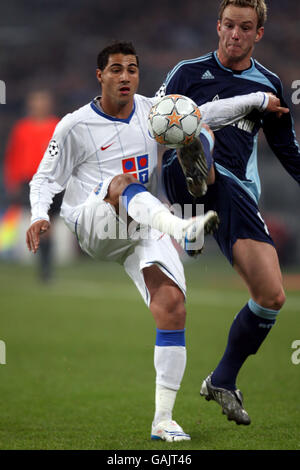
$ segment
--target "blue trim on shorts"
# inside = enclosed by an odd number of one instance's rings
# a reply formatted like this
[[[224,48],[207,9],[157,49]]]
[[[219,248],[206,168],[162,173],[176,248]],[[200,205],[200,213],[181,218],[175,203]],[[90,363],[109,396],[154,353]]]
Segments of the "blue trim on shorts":
[[[156,331],[156,346],[164,346],[162,347],[171,346],[184,346],[185,348],[185,329],[179,330],[162,330],[157,328]]]

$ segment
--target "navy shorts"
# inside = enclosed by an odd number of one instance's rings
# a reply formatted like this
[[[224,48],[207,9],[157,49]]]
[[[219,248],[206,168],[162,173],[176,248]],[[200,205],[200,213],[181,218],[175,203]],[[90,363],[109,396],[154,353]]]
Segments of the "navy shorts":
[[[261,216],[257,205],[254,199],[236,182],[232,179],[221,174],[215,169],[216,177],[216,182],[212,185],[208,186],[208,190],[205,196],[197,199],[190,195],[187,189],[185,178],[178,160],[174,151],[168,151],[164,153],[162,169],[162,183],[166,196],[172,205],[176,203],[181,205],[183,211],[184,204],[204,204],[205,213],[209,210],[213,210],[218,213],[220,220],[220,225],[214,236],[221,250],[231,264],[233,263],[232,250],[234,243],[239,239],[251,239],[275,245]]]

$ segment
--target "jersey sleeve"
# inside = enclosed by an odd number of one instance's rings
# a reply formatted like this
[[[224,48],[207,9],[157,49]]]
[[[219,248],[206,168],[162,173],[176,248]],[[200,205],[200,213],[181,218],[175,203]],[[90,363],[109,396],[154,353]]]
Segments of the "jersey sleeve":
[[[290,113],[282,115],[279,119],[274,113],[267,113],[263,119],[262,126],[266,139],[272,150],[289,174],[300,184],[300,149],[299,144],[296,138],[293,119]],[[283,96],[281,82],[278,92],[278,96],[281,101],[281,105],[288,107]]]
[[[79,162],[82,151],[81,143],[76,134],[75,127],[70,120],[67,115],[58,123],[37,171],[30,183],[30,199],[32,216],[31,223],[42,219],[49,220],[48,212],[54,196],[65,189],[74,169]]]
[[[201,113],[203,117],[203,122],[210,126],[210,128],[214,131],[218,130],[223,127],[234,123],[247,115],[254,109],[261,111],[264,111],[268,105],[269,99],[268,94],[261,92],[256,92],[246,95],[236,96],[232,98],[228,98],[205,103],[199,107]]]

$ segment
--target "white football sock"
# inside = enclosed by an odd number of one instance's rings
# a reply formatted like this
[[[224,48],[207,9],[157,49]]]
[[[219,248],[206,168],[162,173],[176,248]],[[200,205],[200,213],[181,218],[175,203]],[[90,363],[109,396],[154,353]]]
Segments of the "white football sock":
[[[153,426],[163,421],[168,420],[172,420],[172,413],[174,406],[176,398],[177,392],[176,390],[169,389],[159,384],[156,384],[155,399],[155,413],[153,421]]]
[[[156,372],[156,384],[155,407],[154,425],[164,420],[172,419],[172,414],[177,392],[179,388],[184,374],[186,363],[186,350],[185,346],[157,346],[156,344],[154,354],[154,364]]]
[[[147,191],[143,191],[136,194],[130,201],[127,209],[129,216],[137,222],[143,225],[147,225],[162,232],[170,235],[177,239],[182,238],[182,232],[188,224],[188,221],[173,215],[166,206],[155,197]]]

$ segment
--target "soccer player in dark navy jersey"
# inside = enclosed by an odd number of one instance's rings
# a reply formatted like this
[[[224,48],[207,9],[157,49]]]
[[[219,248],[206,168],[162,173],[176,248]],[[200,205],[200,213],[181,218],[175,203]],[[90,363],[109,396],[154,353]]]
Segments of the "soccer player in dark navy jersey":
[[[213,166],[216,179],[203,197],[194,198],[203,194],[191,191],[186,171],[182,172],[181,166],[173,151],[165,152],[163,164],[163,181],[166,193],[171,203],[205,203],[205,210],[212,209],[218,212],[221,222],[215,236],[221,250],[246,283],[250,293],[250,300],[237,314],[230,328],[226,350],[215,370],[203,382],[200,394],[218,402],[229,419],[241,424],[250,424],[250,418],[244,409],[241,392],[236,388],[236,381],[239,370],[249,355],[255,354],[275,323],[277,316],[285,301],[285,296],[277,253],[267,228],[259,212],[260,183],[257,166],[257,146],[258,132],[262,127],[268,143],[283,166],[296,181],[300,183],[300,151],[290,113],[264,113],[254,110],[249,115],[237,122],[214,132]],[[282,106],[286,106],[279,77],[252,58],[254,47],[263,37],[267,10],[265,0],[222,0],[220,7],[217,31],[219,38],[218,50],[196,59],[181,61],[169,74],[158,94],[178,93],[191,97],[199,106],[205,102],[259,91],[272,92],[281,100]],[[206,152],[208,170],[212,162]],[[191,156],[187,151],[185,157]]]

